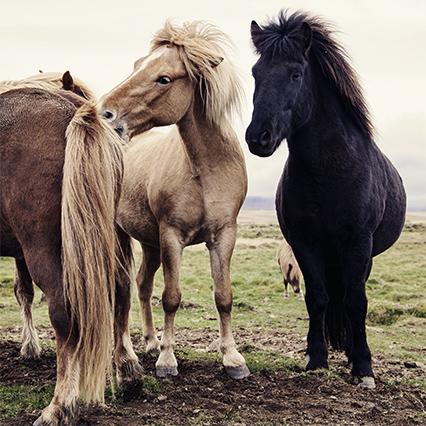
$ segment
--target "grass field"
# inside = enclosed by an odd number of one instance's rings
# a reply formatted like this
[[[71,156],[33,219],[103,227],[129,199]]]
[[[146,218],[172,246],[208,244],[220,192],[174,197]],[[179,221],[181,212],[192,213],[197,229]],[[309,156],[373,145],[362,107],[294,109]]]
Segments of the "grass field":
[[[304,337],[307,331],[307,315],[304,302],[291,294],[289,299],[284,299],[282,279],[276,261],[276,251],[282,235],[272,216],[268,213],[244,213],[240,220],[239,236],[232,263],[232,281],[234,297],[233,324],[237,339],[252,371],[297,370],[303,367]],[[368,284],[369,309],[367,322],[369,343],[380,372],[381,360],[398,367],[395,374],[387,374],[389,367],[383,367],[383,382],[392,385],[402,384],[413,389],[426,390],[425,364],[426,350],[426,225],[415,218],[408,222],[400,239],[393,248],[376,258]],[[178,352],[178,359],[203,363],[220,362],[218,356],[202,351],[216,335],[217,324],[212,295],[212,287],[207,249],[203,246],[185,249],[182,271],[183,302],[176,319],[177,343],[185,342]],[[40,390],[40,386],[11,383],[0,376],[0,416],[9,420],[21,412],[28,413],[40,408],[48,401],[53,387],[49,384]],[[13,294],[14,264],[10,258],[0,258],[0,324],[1,340],[18,341],[21,323],[20,311]],[[46,305],[40,302],[40,292],[37,291],[34,307],[34,319],[42,337],[42,347],[52,349],[53,343],[50,337],[50,327]],[[141,325],[137,297],[134,291],[132,314],[132,334],[138,350],[142,350],[140,343]],[[162,275],[157,273],[154,297],[154,311],[157,327],[161,329],[162,321],[162,310],[159,302],[162,289]],[[404,362],[416,364],[416,374],[405,374]],[[339,369],[332,368],[328,375],[339,377]],[[153,377],[151,382],[155,391],[157,381]],[[137,250],[137,265],[141,259]]]

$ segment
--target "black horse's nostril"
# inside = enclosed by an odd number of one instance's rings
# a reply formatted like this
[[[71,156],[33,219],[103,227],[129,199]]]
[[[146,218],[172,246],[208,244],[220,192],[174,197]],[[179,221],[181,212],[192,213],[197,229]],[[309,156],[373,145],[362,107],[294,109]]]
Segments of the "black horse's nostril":
[[[114,113],[112,111],[106,110],[103,113],[103,117],[107,120],[112,120],[114,117]]]
[[[270,143],[271,139],[271,134],[268,130],[264,130],[260,136],[260,137],[259,141],[262,146],[266,146]]]
[[[124,132],[124,128],[122,126],[118,126],[114,128],[115,132],[121,137],[122,137]]]

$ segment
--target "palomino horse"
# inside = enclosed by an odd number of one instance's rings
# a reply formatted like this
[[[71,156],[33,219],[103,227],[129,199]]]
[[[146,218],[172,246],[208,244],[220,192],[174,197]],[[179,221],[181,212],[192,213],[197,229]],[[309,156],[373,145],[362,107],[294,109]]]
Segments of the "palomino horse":
[[[299,295],[299,298],[303,299],[303,292],[301,288],[302,274],[299,266],[292,250],[289,244],[284,240],[283,240],[278,249],[277,254],[277,261],[281,271],[283,278],[285,291],[284,295],[286,299],[289,297],[288,290],[288,284],[290,284],[294,292]]]
[[[239,108],[241,88],[238,78],[224,51],[226,36],[211,25],[196,22],[185,24],[181,27],[167,23],[154,37],[150,54],[136,61],[133,74],[104,97],[102,108],[106,118],[124,137],[131,138],[155,126],[175,124],[168,134],[149,133],[140,140],[132,142],[125,156],[125,173],[122,195],[119,206],[118,221],[125,231],[140,242],[143,250],[143,261],[137,278],[147,350],[161,349],[155,368],[158,376],[174,375],[178,373],[174,349],[174,318],[180,303],[179,272],[183,247],[205,241],[210,253],[215,300],[220,319],[219,347],[223,355],[223,365],[232,378],[245,378],[249,373],[243,356],[237,351],[231,329],[232,300],[230,274],[230,262],[236,238],[236,218],[246,194],[247,184],[245,162],[238,140],[229,123],[229,115]],[[162,300],[165,315],[164,330],[161,343],[156,338],[151,309],[151,299],[154,275],[162,262],[165,285]]]
[[[371,388],[375,386],[365,326],[367,303],[365,284],[372,266],[372,258],[388,249],[398,238],[403,227],[406,207],[405,193],[401,179],[394,167],[374,143],[372,126],[360,86],[344,50],[334,38],[329,26],[319,19],[300,12],[289,16],[282,12],[277,21],[261,27],[253,21],[251,27],[252,40],[260,58],[252,69],[255,80],[254,107],[252,121],[246,132],[246,139],[251,152],[262,157],[270,156],[286,137],[290,153],[277,190],[276,205],[279,222],[286,239],[293,249],[304,276],[306,291],[305,298],[310,320],[307,341],[308,369],[328,368],[327,338],[335,349],[345,349],[352,367],[352,374],[361,387]]]
[[[112,333],[114,310],[117,240],[115,225],[115,212],[122,181],[122,154],[119,140],[115,134],[99,117],[94,104],[68,91],[56,89],[60,83],[49,84],[39,81],[11,87],[0,95],[0,152],[1,156],[0,183],[0,201],[0,255],[14,257],[27,283],[34,280],[47,297],[50,318],[55,331],[57,351],[57,380],[53,398],[49,406],[45,408],[35,424],[40,426],[75,423],[78,397],[84,401],[103,401],[107,371],[111,363]]]
[[[34,290],[31,277],[25,262],[23,259],[15,258],[16,270],[16,277],[14,289],[16,298],[22,309],[23,322],[21,356],[26,359],[31,359],[39,357],[41,350],[39,343],[37,332],[34,326],[32,316],[32,304],[34,296]],[[95,97],[91,90],[81,81],[72,77],[68,70],[64,74],[49,72],[50,73],[40,73],[22,80],[4,81],[0,82],[0,94],[18,87],[35,88],[56,90],[60,89],[69,90],[73,92],[87,100],[95,100]]]

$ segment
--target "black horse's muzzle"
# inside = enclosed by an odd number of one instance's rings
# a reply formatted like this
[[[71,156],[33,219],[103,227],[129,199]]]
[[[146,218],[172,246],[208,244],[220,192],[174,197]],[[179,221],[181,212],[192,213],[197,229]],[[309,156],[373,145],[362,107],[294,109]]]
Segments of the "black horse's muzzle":
[[[267,157],[273,154],[276,148],[276,144],[273,139],[271,130],[265,129],[254,129],[253,121],[247,128],[245,138],[249,149],[252,154],[262,157]]]

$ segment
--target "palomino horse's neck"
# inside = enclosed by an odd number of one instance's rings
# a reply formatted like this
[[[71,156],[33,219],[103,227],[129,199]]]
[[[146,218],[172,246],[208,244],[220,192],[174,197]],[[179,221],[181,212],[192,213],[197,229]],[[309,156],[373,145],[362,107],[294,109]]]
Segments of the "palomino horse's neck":
[[[244,164],[244,159],[242,151],[236,136],[225,118],[221,126],[212,123],[205,117],[202,101],[197,95],[185,115],[177,124],[178,129],[184,144],[193,176],[205,175],[206,171],[230,161]]]

